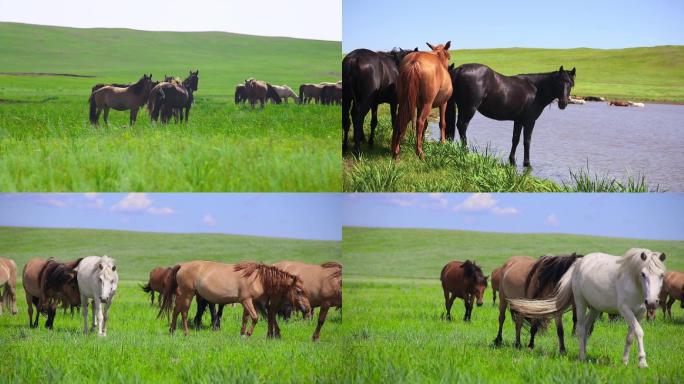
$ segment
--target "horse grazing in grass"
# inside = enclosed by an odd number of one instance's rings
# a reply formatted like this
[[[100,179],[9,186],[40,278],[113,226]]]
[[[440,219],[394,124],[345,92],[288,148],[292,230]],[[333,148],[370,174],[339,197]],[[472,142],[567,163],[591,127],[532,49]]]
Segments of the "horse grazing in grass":
[[[320,96],[323,86],[319,84],[306,83],[301,85],[299,89],[299,100],[300,104],[307,104],[312,100],[316,103],[320,103]]]
[[[440,112],[440,120],[441,142],[445,143],[445,115],[447,103],[452,94],[452,84],[448,70],[450,41],[436,46],[426,43],[433,52],[414,52],[409,54],[402,60],[399,70],[399,76],[397,84],[397,96],[399,104],[398,118],[393,128],[392,145],[392,154],[395,159],[399,156],[401,142],[405,134],[407,125],[411,120],[416,129],[416,153],[419,158],[424,159],[423,145],[424,133],[427,127],[427,119],[432,108],[438,107]]]
[[[487,282],[488,276],[485,276],[480,267],[469,259],[464,262],[453,261],[445,265],[441,271],[440,278],[444,293],[446,312],[446,319],[451,321],[451,308],[456,297],[464,299],[465,308],[464,321],[470,321],[471,317],[474,300],[477,300],[477,305],[482,307],[483,301],[483,295],[487,287]]]
[[[13,260],[1,257],[0,258],[0,288],[3,288],[2,299],[0,302],[0,315],[3,313],[3,308],[9,309],[12,315],[16,315],[17,311],[16,300],[16,281],[17,269],[16,264]]]
[[[185,335],[188,335],[188,311],[194,295],[199,295],[209,302],[219,304],[242,303],[243,309],[241,335],[251,336],[258,319],[258,315],[254,305],[257,300],[268,307],[268,337],[279,337],[280,333],[276,317],[277,308],[285,301],[289,301],[298,307],[308,310],[308,303],[303,294],[303,285],[301,279],[275,267],[260,263],[248,262],[236,264],[226,264],[208,261],[193,261],[174,266],[169,280],[166,284],[159,316],[164,312],[169,313],[173,310],[171,317],[170,332],[173,333],[176,327],[178,314],[181,313]],[[251,328],[246,330],[247,320],[251,317],[252,321]]]
[[[320,265],[304,263],[295,261],[283,261],[275,264],[274,266],[300,278],[303,283],[303,288],[304,294],[309,302],[310,310],[304,317],[311,318],[315,308],[320,307],[316,329],[311,337],[314,342],[319,339],[321,329],[325,322],[328,312],[331,307],[342,309],[342,265],[336,262],[327,262]]]
[[[586,360],[586,343],[595,320],[602,311],[611,314],[620,313],[629,326],[622,361],[627,364],[632,343],[636,335],[638,346],[639,367],[647,367],[643,338],[644,332],[639,322],[648,310],[655,310],[659,304],[659,297],[665,274],[665,254],[641,248],[632,248],[622,256],[615,256],[603,253],[588,254],[574,263],[562,277],[559,283],[553,285],[555,296],[542,300],[516,299],[510,300],[511,308],[526,317],[545,318],[561,314],[571,307],[573,300],[577,311],[577,328],[579,340],[579,360]]]
[[[65,263],[59,262],[52,258],[48,259],[30,259],[24,267],[22,283],[25,291],[28,308],[29,324],[31,328],[37,327],[39,318],[41,312],[47,314],[46,328],[52,329],[57,307],[60,302],[65,301],[72,306],[80,305],[80,296],[77,278],[77,273],[75,269],[79,264],[81,259]],[[33,319],[33,305],[37,311],[34,323]]]
[[[342,84],[335,84],[333,85],[325,85],[321,91],[321,97],[320,95],[321,104],[327,105],[331,105],[335,104],[337,105],[341,104],[342,100]]]
[[[235,86],[235,91],[234,100],[235,104],[239,104],[244,103],[248,100],[246,88],[244,84],[239,84]]]
[[[89,256],[82,259],[77,268],[77,274],[83,318],[84,334],[88,335],[88,309],[89,299],[92,299],[92,331],[97,327],[99,336],[106,336],[107,330],[107,323],[109,316],[109,310],[118,285],[118,274],[114,260],[106,256]]]
[[[553,290],[548,288],[559,280],[564,272],[581,256],[574,254],[563,256],[542,256],[537,260],[528,256],[514,256],[508,259],[501,269],[501,280],[499,290],[500,301],[499,306],[499,329],[493,344],[498,346],[502,344],[502,333],[506,310],[508,305],[508,300],[518,298],[538,298],[551,296]],[[515,348],[521,348],[520,335],[524,321],[531,323],[530,340],[527,348],[534,348],[535,335],[540,328],[546,328],[548,322],[543,322],[527,319],[512,311],[513,318],[516,328]],[[565,354],[564,333],[561,314],[555,318],[560,353]]]
[[[141,288],[145,293],[150,293],[151,304],[154,304],[154,295],[156,291],[158,294],[158,304],[161,305],[161,296],[164,290],[163,284],[167,277],[171,272],[171,268],[157,267],[150,272],[149,277],[147,284],[143,285]]]
[[[403,50],[399,48],[388,52],[377,52],[366,49],[356,49],[345,56],[342,62],[343,93],[342,98],[342,116],[344,137],[342,144],[343,151],[347,151],[348,132],[352,123],[354,128],[354,153],[359,156],[361,143],[364,139],[363,123],[367,114],[371,111],[371,131],[368,143],[371,148],[374,143],[375,130],[378,124],[377,111],[379,104],[389,103],[392,127],[395,123],[397,106],[396,87],[399,72],[398,68],[404,57],[411,52],[417,52],[418,48],[411,50]]]
[[[289,86],[285,85],[271,85],[272,89],[273,88],[280,98],[284,100],[286,104],[288,103],[288,99],[291,98],[296,102],[300,101],[297,95]]]
[[[493,299],[493,305],[497,304],[496,303],[496,296],[499,289],[501,279],[501,275],[502,267],[497,267],[499,268],[494,269],[491,274],[491,283]]]
[[[461,144],[467,148],[466,130],[476,111],[489,118],[502,121],[507,120],[514,120],[512,146],[509,158],[510,164],[515,165],[515,155],[521,132],[524,137],[524,167],[530,167],[530,146],[532,134],[536,121],[543,111],[554,99],[558,99],[558,105],[561,110],[566,109],[576,73],[575,68],[569,71],[564,70],[562,66],[555,72],[509,76],[501,75],[484,64],[465,64],[449,70],[454,91],[446,114],[447,125],[446,136],[453,141],[455,130],[454,126],[458,128]],[[458,119],[456,120],[456,104],[458,108]]]
[[[249,101],[251,106],[254,107],[258,102],[263,109],[267,99],[269,99],[278,104],[282,103],[280,97],[272,86],[264,81],[257,80],[250,78],[251,79],[246,79],[244,84],[247,98]]]
[[[104,86],[91,93],[89,100],[90,106],[90,111],[89,115],[91,124],[98,124],[100,114],[104,109],[104,120],[107,125],[108,121],[108,116],[110,108],[120,111],[130,110],[130,115],[129,124],[132,125],[135,123],[138,111],[147,101],[150,91],[153,87],[152,80],[152,74],[145,75],[135,83],[127,87],[122,88],[111,86]]]
[[[684,273],[676,271],[671,271],[666,273],[662,289],[659,298],[664,317],[672,319],[672,314],[671,310],[672,306],[676,300],[680,300],[681,307],[684,308]]]

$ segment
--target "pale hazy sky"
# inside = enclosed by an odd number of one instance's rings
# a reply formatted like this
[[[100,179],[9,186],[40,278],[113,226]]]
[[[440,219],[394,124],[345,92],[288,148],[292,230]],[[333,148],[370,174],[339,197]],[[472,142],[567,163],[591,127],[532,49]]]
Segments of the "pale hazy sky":
[[[270,0],[194,0],[190,1],[170,0],[119,0],[112,2],[104,2],[93,0],[61,0],[57,1],[35,0],[0,0],[0,21],[87,28],[97,27],[106,28],[125,28],[160,31],[222,31],[253,35],[294,37],[299,38],[342,41],[342,0],[288,0],[284,1]]]

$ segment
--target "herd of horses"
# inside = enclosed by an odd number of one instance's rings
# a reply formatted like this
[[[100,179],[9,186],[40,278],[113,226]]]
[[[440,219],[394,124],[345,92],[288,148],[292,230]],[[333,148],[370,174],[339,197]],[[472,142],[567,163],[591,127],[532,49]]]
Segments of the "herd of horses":
[[[197,298],[197,312],[194,319],[195,328],[200,328],[202,316],[208,307],[210,311],[212,329],[218,330],[224,305],[240,303],[243,308],[241,335],[250,336],[253,332],[260,313],[267,318],[268,326],[267,338],[280,338],[280,330],[277,319],[279,315],[287,320],[295,312],[301,312],[304,318],[312,319],[315,308],[319,308],[318,321],[311,339],[318,340],[330,308],[342,309],[342,265],[336,262],[327,262],[319,265],[293,261],[282,261],[272,265],[255,262],[244,262],[233,264],[197,260],[178,264],[168,268],[158,267],[151,271],[148,282],[142,287],[143,291],[150,294],[154,305],[154,294],[158,292],[159,318],[164,314],[170,315],[170,333],[174,332],[180,313],[185,335],[188,335],[188,313],[193,298]],[[88,305],[92,304],[92,320],[91,331],[97,328],[99,336],[106,336],[109,310],[118,287],[118,274],[114,260],[106,256],[90,256],[67,262],[61,262],[53,258],[37,258],[29,260],[23,270],[23,285],[28,306],[29,324],[31,328],[37,327],[41,312],[47,316],[45,327],[52,330],[58,308],[82,308],[84,333],[88,333]],[[10,308],[13,315],[17,313],[16,300],[16,262],[0,257],[0,288],[4,287],[0,309]],[[247,323],[251,318],[251,326],[247,330]]]
[[[92,125],[98,125],[101,114],[106,125],[110,110],[125,111],[130,111],[129,125],[134,125],[140,108],[147,107],[151,120],[167,124],[172,118],[177,122],[188,121],[190,110],[194,102],[194,92],[198,91],[199,71],[191,71],[185,79],[165,75],[164,81],[152,81],[152,74],[144,74],[136,83],[114,83],[110,84],[100,83],[93,86],[88,100],[89,106],[89,119]],[[301,84],[299,97],[288,85],[273,85],[263,81],[250,78],[235,87],[235,104],[239,104],[249,102],[253,108],[259,103],[262,108],[268,100],[279,105],[284,100],[286,104],[290,98],[300,104],[307,104],[312,101],[325,105],[342,104],[342,81],[335,83]]]
[[[562,317],[566,311],[573,311],[573,334],[577,335],[580,341],[579,360],[586,360],[586,342],[593,329],[595,320],[603,311],[612,317],[619,315],[628,323],[628,332],[622,360],[626,365],[633,340],[636,336],[638,347],[639,367],[647,367],[643,341],[643,329],[640,323],[644,316],[653,321],[658,305],[662,308],[663,316],[671,318],[671,306],[678,299],[684,309],[684,273],[675,271],[666,272],[664,262],[666,258],[664,253],[634,247],[620,257],[603,253],[561,255],[557,256],[547,255],[537,259],[527,256],[513,256],[486,277],[478,265],[469,260],[451,262],[444,266],[440,275],[444,296],[447,319],[451,320],[451,308],[456,297],[463,299],[465,304],[464,322],[470,320],[474,301],[481,307],[490,276],[494,303],[499,295],[498,332],[493,344],[499,347],[502,343],[502,332],[508,306],[515,324],[515,348],[521,348],[520,334],[524,323],[530,326],[529,349],[534,348],[535,336],[540,329],[545,329],[551,317],[555,320],[560,353],[566,353]]]
[[[343,91],[343,151],[347,151],[349,127],[353,124],[354,134],[354,154],[359,155],[361,150],[361,142],[365,140],[363,124],[366,115],[371,112],[371,130],[368,145],[373,146],[379,104],[388,103],[393,131],[390,149],[396,160],[409,121],[416,129],[416,154],[424,160],[423,143],[429,114],[433,108],[439,108],[440,141],[453,140],[457,128],[462,146],[467,147],[466,130],[476,111],[491,119],[514,121],[513,138],[509,161],[515,165],[515,153],[522,132],[524,149],[524,166],[530,167],[530,148],[532,133],[536,120],[547,106],[557,99],[560,110],[566,108],[576,75],[576,69],[566,70],[561,66],[557,71],[509,76],[502,75],[485,65],[477,64],[450,65],[450,43],[434,45],[427,43],[430,51],[396,49],[389,52],[377,52],[366,49],[357,49],[346,55],[342,61]]]

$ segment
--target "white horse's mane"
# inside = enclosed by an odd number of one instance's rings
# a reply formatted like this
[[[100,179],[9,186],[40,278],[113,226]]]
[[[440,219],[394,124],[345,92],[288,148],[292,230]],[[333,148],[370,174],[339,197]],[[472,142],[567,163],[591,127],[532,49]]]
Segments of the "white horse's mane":
[[[621,258],[618,262],[620,265],[620,272],[630,272],[636,274],[645,266],[649,272],[654,274],[663,273],[666,269],[665,265],[660,259],[660,254],[644,248],[630,248]],[[641,253],[645,253],[647,256],[646,260],[641,259]]]

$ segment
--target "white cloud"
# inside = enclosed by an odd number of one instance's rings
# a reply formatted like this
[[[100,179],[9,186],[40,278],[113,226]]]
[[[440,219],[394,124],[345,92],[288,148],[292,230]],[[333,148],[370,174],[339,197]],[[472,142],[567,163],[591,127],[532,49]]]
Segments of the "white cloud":
[[[205,226],[212,227],[216,226],[216,221],[212,215],[208,213],[206,214],[205,214],[202,221]]]
[[[502,216],[507,215],[514,215],[518,213],[518,210],[514,207],[508,207],[502,208],[497,206],[493,206],[495,207],[492,207],[491,211],[493,214]]]
[[[135,213],[144,211],[149,208],[150,208],[152,204],[152,200],[148,198],[145,193],[129,193],[121,200],[117,203],[111,207],[111,210],[118,212],[122,212]]]
[[[560,224],[558,219],[554,212],[548,215],[546,219],[546,224],[550,226],[556,227]]]
[[[102,208],[104,204],[104,200],[102,199],[98,193],[85,193],[84,196],[86,200],[85,208]]]
[[[432,202],[432,206],[435,208],[446,208],[448,205],[448,200],[443,193],[431,193],[427,195],[429,196],[428,197]]]
[[[519,213],[518,209],[514,207],[501,207],[496,199],[494,199],[491,193],[473,193],[466,200],[454,207],[454,211],[459,212],[469,212],[473,213],[478,212],[488,212],[498,216],[513,215]]]
[[[173,209],[172,209],[168,207],[151,207],[147,209],[147,212],[153,215],[170,215],[174,213]]]

